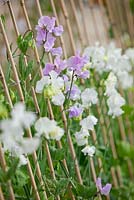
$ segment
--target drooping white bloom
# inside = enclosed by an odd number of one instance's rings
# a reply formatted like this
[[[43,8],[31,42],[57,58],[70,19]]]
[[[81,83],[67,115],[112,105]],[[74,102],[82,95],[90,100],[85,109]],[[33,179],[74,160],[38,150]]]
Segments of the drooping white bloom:
[[[133,76],[131,75],[126,71],[119,71],[118,74],[118,78],[121,85],[123,89],[125,89],[129,88],[133,86],[134,80]]]
[[[57,73],[54,71],[52,71],[49,73],[50,75],[52,87],[56,90],[58,90],[63,89],[64,85],[64,81],[62,77],[59,77]]]
[[[85,155],[89,155],[87,156],[93,157],[93,155],[94,155],[96,150],[95,146],[91,146],[87,145],[86,147],[81,150],[84,154]]]
[[[86,88],[81,94],[82,103],[83,107],[87,108],[93,104],[96,104],[98,101],[98,95],[95,89],[91,88]]]
[[[42,93],[42,92],[44,88],[45,87],[49,85],[50,83],[50,77],[48,76],[44,76],[38,81],[37,81],[35,90],[37,94],[38,93]]]
[[[58,126],[56,126],[49,134],[50,138],[53,140],[59,141],[64,134],[64,130]]]
[[[12,110],[11,114],[12,118],[12,122],[14,125],[15,126],[20,126],[26,128],[30,127],[32,125],[36,118],[35,114],[33,112],[27,111],[25,110],[25,106],[24,104],[20,102],[21,103],[17,103]]]
[[[92,130],[94,129],[94,125],[96,125],[98,120],[95,116],[91,115],[89,115],[89,116],[85,118],[80,121],[80,125],[81,125],[83,129]]]
[[[85,129],[81,129],[80,131],[75,133],[75,138],[78,145],[79,146],[87,145],[88,143],[88,141],[89,131]]]
[[[117,82],[117,77],[113,74],[115,73],[111,72],[110,73],[106,81],[105,82],[106,90],[105,95],[109,96],[116,92],[116,88],[115,90]]]
[[[52,101],[54,105],[61,106],[62,106],[65,100],[65,97],[61,91],[60,93],[59,93],[56,95],[52,97]]]
[[[50,119],[46,117],[41,117],[43,118],[40,118],[36,121],[35,126],[35,128],[37,132],[36,136],[41,137],[39,136],[43,135],[47,138],[45,139],[51,139],[59,141],[64,134],[64,130],[58,126],[57,127],[57,122],[54,120],[50,120]]]
[[[112,117],[121,116],[119,115],[123,114],[123,110],[120,108],[125,104],[125,100],[122,96],[121,98],[121,95],[117,92],[113,94],[108,98],[107,102],[109,109],[108,114],[114,116]]]
[[[26,156],[22,155],[19,156],[20,161],[19,162],[19,166],[26,165],[27,164],[27,160]]]
[[[23,103],[17,103],[12,110],[11,114],[12,118],[10,119],[2,120],[0,124],[1,133],[0,138],[1,143],[2,141],[3,146],[3,150],[6,151],[8,150],[12,156],[21,158],[20,159],[20,161],[19,165],[22,165],[27,163],[27,161],[25,157],[26,154],[30,154],[34,152],[38,147],[40,142],[40,139],[36,137],[32,138],[27,138],[23,137],[24,135],[24,129],[26,128],[30,128],[30,127],[33,123],[35,119],[35,115],[31,112],[25,110],[25,107]]]

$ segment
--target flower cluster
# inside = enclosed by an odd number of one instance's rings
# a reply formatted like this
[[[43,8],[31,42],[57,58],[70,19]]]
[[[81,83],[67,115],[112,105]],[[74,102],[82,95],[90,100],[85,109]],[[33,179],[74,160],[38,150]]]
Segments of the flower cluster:
[[[38,21],[38,25],[36,27],[37,33],[36,42],[37,40],[37,45],[40,46],[44,46],[45,52],[50,52],[54,55],[61,55],[62,53],[62,51],[61,47],[55,48],[53,48],[55,43],[56,37],[56,36],[60,36],[63,32],[63,27],[60,25],[56,27],[55,25],[56,19],[57,18],[53,17],[52,18],[48,16],[42,16]]]
[[[38,147],[40,143],[40,139],[38,137],[28,138],[24,137],[24,129],[30,128],[30,127],[34,122],[36,118],[34,114],[35,113],[30,112],[25,110],[25,107],[23,103],[17,103],[14,107],[11,113],[11,117],[10,119],[6,119],[2,121],[1,120],[0,128],[2,132],[0,136],[0,141],[2,142],[3,146],[3,150],[6,151],[8,150],[11,156],[18,157],[20,160],[20,165],[23,165],[27,163],[27,160],[25,156],[26,154],[30,154],[34,152]]]
[[[114,44],[112,43],[106,48],[102,46],[101,46],[97,43],[95,46],[87,47],[85,50],[83,55],[88,57],[88,61],[90,66],[90,68],[95,68],[95,70],[101,74],[104,72],[110,72],[112,71],[117,77],[119,81],[119,84],[123,87],[121,88],[126,89],[133,86],[134,80],[132,75],[130,75],[130,73],[132,69],[132,65],[130,61],[128,60],[132,58],[132,48],[130,51],[130,49],[124,54],[122,54],[122,50],[119,48],[115,48]]]
[[[105,95],[109,96],[108,97],[107,102],[109,109],[108,114],[114,116],[112,117],[120,116],[123,112],[124,111],[120,108],[125,104],[125,100],[122,96],[121,98],[120,92],[119,94],[116,88],[117,83],[117,79],[113,72],[110,72],[110,73],[106,81],[105,82],[106,90]]]

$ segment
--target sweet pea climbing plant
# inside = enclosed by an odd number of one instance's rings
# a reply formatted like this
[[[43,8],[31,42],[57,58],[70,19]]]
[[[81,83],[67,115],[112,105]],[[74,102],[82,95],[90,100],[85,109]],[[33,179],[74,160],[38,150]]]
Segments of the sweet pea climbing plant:
[[[123,54],[121,49],[116,47],[112,44],[106,47],[104,47],[97,43],[93,46],[86,47],[81,53],[78,49],[75,54],[69,57],[65,61],[61,46],[56,46],[57,39],[63,34],[64,30],[62,25],[56,26],[56,17],[43,16],[39,18],[36,28],[36,43],[34,43],[34,35],[32,31],[27,32],[22,36],[21,34],[17,40],[17,50],[11,54],[15,56],[18,49],[20,51],[18,68],[20,73],[21,86],[24,93],[25,102],[18,102],[18,96],[10,90],[10,94],[14,105],[11,109],[2,94],[0,98],[0,115],[1,119],[0,126],[1,133],[0,134],[1,149],[5,157],[7,164],[7,170],[0,169],[0,183],[6,198],[9,199],[8,188],[9,181],[13,182],[13,188],[17,199],[40,199],[45,199],[44,190],[48,199],[106,199],[104,198],[116,199],[116,193],[120,198],[128,198],[121,192],[123,188],[117,188],[113,186],[112,176],[109,171],[111,167],[120,165],[120,161],[113,159],[109,140],[104,144],[99,124],[101,123],[101,114],[109,118],[117,126],[115,119],[123,114],[125,115],[128,110],[125,99],[120,89],[121,88],[125,89],[132,88],[134,81],[131,71],[134,64],[133,53],[134,49],[128,49]],[[34,70],[34,64],[32,60],[25,65],[25,59],[29,49],[35,48],[36,44],[41,52],[42,56],[40,59],[42,66],[41,79]],[[120,142],[117,137],[117,150],[123,152],[126,144],[128,149],[126,159],[130,158],[134,149],[129,144]],[[34,179],[38,189],[33,191],[26,168],[27,165],[29,170],[29,162],[31,163],[34,173]],[[29,90],[31,84],[39,103],[40,111],[35,113],[35,109],[30,97]],[[99,116],[97,110],[102,101],[106,101],[106,114],[102,109]],[[124,187],[124,191],[131,197],[134,193],[130,182],[130,188]],[[45,56],[49,55],[51,62],[46,62]],[[37,173],[37,167],[40,167],[41,179]],[[120,153],[121,161],[125,158]],[[34,163],[31,155],[34,155]],[[8,78],[12,78],[9,73]],[[97,165],[101,162],[101,167]],[[92,173],[94,178],[90,178]],[[99,95],[101,90],[102,96]],[[95,164],[93,165],[93,159]]]

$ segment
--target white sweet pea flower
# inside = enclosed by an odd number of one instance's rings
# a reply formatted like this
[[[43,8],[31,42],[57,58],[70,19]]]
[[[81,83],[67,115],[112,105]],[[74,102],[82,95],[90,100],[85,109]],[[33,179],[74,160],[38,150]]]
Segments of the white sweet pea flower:
[[[63,78],[58,76],[58,74],[54,71],[52,71],[49,73],[50,75],[52,87],[56,90],[59,90],[64,88],[64,82]]]
[[[45,86],[48,86],[50,83],[50,77],[48,76],[44,76],[38,81],[37,81],[35,90],[37,94],[38,93],[42,93]]]
[[[80,121],[80,125],[81,125],[83,129],[92,130],[94,129],[94,125],[96,125],[98,120],[95,116],[91,115],[89,115],[89,116],[85,118]]]
[[[92,46],[88,47],[84,50],[84,54],[82,55],[86,55],[88,57],[91,64],[90,63],[90,68],[95,68],[97,72],[98,71],[100,73],[102,73],[105,69],[105,55],[106,51],[104,47],[99,45],[97,42],[95,46]]]
[[[38,119],[35,124],[35,128],[37,132],[36,136],[37,135],[39,137],[44,134],[47,139],[49,139],[49,132],[50,132],[55,128],[57,124],[55,120],[50,120],[50,119],[46,117],[42,117]]]
[[[88,138],[89,134],[88,130],[84,129],[81,129],[80,132],[76,132],[75,134],[75,138],[78,145],[79,146],[87,145],[88,143]]]
[[[21,103],[17,103],[12,110],[11,114],[12,118],[12,122],[14,125],[15,126],[21,126],[25,128],[27,128],[31,126],[35,120],[36,118],[35,114],[33,112],[27,111],[25,110],[25,106],[24,104],[20,102]]]
[[[40,142],[40,139],[35,137],[33,138],[25,138],[23,137],[25,128],[30,128],[30,127],[33,123],[35,119],[35,115],[31,112],[25,110],[25,107],[23,103],[17,103],[12,110],[11,114],[12,118],[10,119],[2,120],[0,124],[1,133],[0,136],[0,141],[2,142],[3,146],[3,150],[6,151],[8,150],[11,156],[20,158],[20,161],[19,166],[27,163],[27,161],[25,157],[26,154],[30,154],[34,152],[38,147]]]
[[[60,93],[59,93],[56,95],[52,97],[52,101],[54,105],[61,106],[62,106],[65,100],[65,97],[61,91]]]
[[[114,74],[115,73],[111,72],[110,73],[106,81],[105,82],[106,89],[105,94],[105,95],[109,96],[116,92],[117,78]]]
[[[39,119],[38,119],[35,124],[35,128],[37,132],[36,136],[41,137],[39,136],[43,135],[47,138],[45,139],[51,139],[59,141],[64,134],[64,130],[58,126],[57,127],[57,122],[55,120],[51,120],[46,117],[44,117]]]
[[[85,155],[89,155],[87,156],[93,157],[93,155],[94,155],[96,150],[95,146],[91,146],[87,145],[86,147],[81,150],[84,154]]]
[[[120,116],[124,111],[120,108],[125,104],[125,100],[122,96],[121,98],[121,95],[117,92],[115,93],[108,98],[107,102],[109,109],[108,114],[114,116],[112,117]]]
[[[39,146],[40,142],[40,139],[38,137],[34,137],[32,138],[24,138],[20,141],[19,146],[21,153],[22,154],[31,154],[35,151],[36,151]]]
[[[27,159],[24,155],[20,155],[19,158],[20,159],[19,162],[19,166],[26,165],[27,163]]]
[[[61,106],[59,105],[63,105],[65,98],[62,92],[62,91],[64,88],[64,81],[62,77],[58,77],[60,76],[54,71],[51,71],[49,74],[49,76],[45,76],[39,81],[37,81],[36,87],[36,91],[37,93],[41,93],[43,92],[45,98],[49,98],[53,100],[51,101],[56,105]]]
[[[126,71],[119,71],[117,75],[118,75],[118,78],[121,85],[123,89],[125,89],[129,88],[133,86],[134,80],[133,76],[131,75]]]
[[[96,104],[98,101],[98,95],[95,89],[91,88],[86,88],[81,94],[82,103],[83,107],[87,108],[93,104]]]
[[[59,141],[64,134],[64,130],[61,128],[57,126],[49,133],[51,139],[54,140]]]

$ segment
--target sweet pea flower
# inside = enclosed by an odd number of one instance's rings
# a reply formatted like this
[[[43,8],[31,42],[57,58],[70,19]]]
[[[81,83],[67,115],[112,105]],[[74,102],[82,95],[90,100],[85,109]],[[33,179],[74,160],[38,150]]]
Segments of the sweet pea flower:
[[[46,117],[42,117],[40,118],[36,121],[35,126],[36,132],[37,130],[36,136],[39,137],[43,135],[44,135],[46,139],[50,139],[54,140],[59,141],[64,134],[64,130],[58,126],[57,127],[57,122],[54,120],[50,120],[50,119]]]
[[[87,56],[80,56],[80,53],[77,51],[75,55],[76,56],[72,56],[68,59],[67,63],[68,67],[69,70],[74,71],[75,75],[76,75],[81,78],[84,78],[85,79],[89,77],[89,71],[84,69],[84,65],[88,63],[88,59]]]
[[[43,71],[44,76],[45,75],[50,75],[48,74],[52,71],[54,71],[58,74],[60,74],[66,67],[66,60],[62,60],[59,56],[55,56],[57,57],[54,59],[54,64],[50,63],[46,63],[44,68]]]
[[[69,109],[69,118],[78,117],[82,114],[83,110],[81,106],[79,105],[80,106],[76,105],[73,105],[75,106],[71,106]]]
[[[91,88],[86,88],[81,94],[82,104],[84,108],[87,108],[93,104],[97,104],[98,100],[98,95],[95,89]]]
[[[81,125],[83,129],[85,129],[93,131],[94,127],[94,125],[96,125],[98,120],[95,116],[91,115],[89,115],[89,116],[85,118],[80,121],[80,125]]]
[[[62,54],[62,50],[61,47],[55,48],[53,48],[54,44],[55,44],[56,36],[60,36],[63,32],[63,27],[61,25],[57,26],[55,26],[56,17],[55,19],[55,17],[43,16],[38,20],[38,24],[35,29],[36,29],[37,33],[36,40],[38,46],[44,46],[45,51],[47,52],[51,52],[53,56],[54,55],[60,55]]]
[[[30,127],[34,122],[36,118],[34,113],[30,112],[31,111],[26,111],[25,106],[23,103],[20,102],[16,104],[15,105],[11,112],[11,117],[10,119],[2,120],[0,123],[0,128],[1,132],[0,137],[0,141],[2,142],[3,146],[3,150],[6,151],[8,150],[11,156],[12,155],[13,157],[17,157],[20,159],[19,166],[24,165],[27,163],[26,154],[30,154],[34,152],[38,147],[40,143],[40,138],[37,137],[29,138],[24,137],[24,130]]]
[[[96,186],[99,190],[102,195],[108,196],[110,192],[112,185],[109,183],[107,183],[103,188],[102,186],[101,179],[99,176],[96,181]]]
[[[70,91],[71,82],[66,82],[66,93],[70,93],[70,99],[74,101],[75,101],[79,99],[80,99],[80,94],[81,92],[79,88],[76,84],[73,84],[71,89]]]
[[[78,145],[79,146],[87,145],[88,143],[88,141],[89,131],[85,129],[81,128],[81,130],[80,131],[75,133],[75,138]]]
[[[54,71],[53,70],[49,72],[49,76],[47,76],[47,75],[41,78],[41,80],[37,81],[35,90],[37,94],[38,93],[42,93],[42,92],[44,93],[44,97],[47,98],[53,99],[52,100],[52,101],[54,105],[59,105],[57,106],[63,105],[65,98],[63,93],[62,92],[63,88],[64,90],[64,81],[62,77],[58,76],[58,74]]]
[[[51,51],[52,55],[55,56],[61,56],[63,52],[61,47],[56,47],[58,48],[52,48]]]
[[[85,155],[89,155],[87,156],[93,157],[94,153],[95,155],[95,150],[96,150],[95,146],[91,146],[87,145],[86,147],[81,150],[84,154]]]
[[[119,116],[125,112],[120,108],[125,104],[125,99],[122,97],[121,96],[118,92],[116,92],[110,96],[107,101],[107,102],[109,109],[108,114],[113,116],[113,118]]]
[[[53,29],[53,34],[54,32],[55,36],[61,36],[64,30],[62,25],[60,25],[58,26]]]
[[[46,40],[44,44],[45,51],[48,52],[51,50],[52,50],[52,48],[54,45],[54,43],[56,39],[51,33],[47,33]]]

